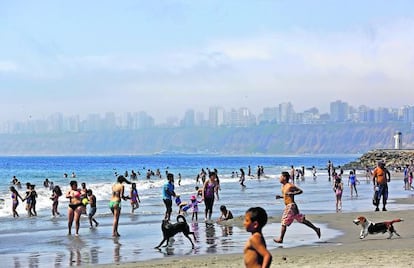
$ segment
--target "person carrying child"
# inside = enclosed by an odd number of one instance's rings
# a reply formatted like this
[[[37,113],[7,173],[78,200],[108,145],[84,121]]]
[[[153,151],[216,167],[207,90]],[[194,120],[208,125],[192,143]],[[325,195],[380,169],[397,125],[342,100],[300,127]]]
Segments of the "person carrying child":
[[[59,197],[62,196],[62,192],[59,186],[57,185],[53,188],[52,192],[52,196],[49,198],[53,201],[52,208],[52,213],[53,217],[61,215],[60,214],[58,211],[58,209]]]

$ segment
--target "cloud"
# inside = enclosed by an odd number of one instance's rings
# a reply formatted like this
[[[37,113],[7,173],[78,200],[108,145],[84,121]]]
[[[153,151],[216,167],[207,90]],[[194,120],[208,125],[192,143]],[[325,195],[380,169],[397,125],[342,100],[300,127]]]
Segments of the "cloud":
[[[49,92],[56,88],[65,93],[48,94],[56,98],[62,95],[67,97],[69,103],[76,101],[77,107],[86,107],[82,110],[107,109],[113,100],[122,100],[125,111],[134,107],[138,110],[146,110],[150,113],[166,114],[163,108],[175,103],[174,111],[182,114],[189,107],[203,110],[212,105],[222,105],[226,107],[248,107],[258,114],[264,106],[274,106],[290,100],[298,111],[323,103],[327,108],[332,100],[342,99],[355,105],[365,103],[379,92],[381,96],[387,96],[377,100],[379,105],[387,106],[407,104],[406,99],[401,99],[401,95],[409,94],[414,86],[412,71],[414,67],[414,19],[402,19],[397,21],[367,25],[341,31],[313,31],[300,28],[288,32],[274,31],[261,32],[247,37],[228,36],[224,38],[213,37],[201,44],[192,45],[188,44],[152,52],[139,50],[99,52],[102,54],[70,54],[61,49],[54,49],[53,60],[38,58],[32,62],[28,59],[12,62],[0,61],[0,73],[7,76],[10,72],[19,73],[25,78],[26,82],[22,87],[32,90],[36,88],[48,88]],[[78,94],[82,92],[82,96],[96,96],[96,106]],[[35,93],[50,103],[49,96],[41,96]],[[32,87],[27,86],[30,81],[35,81]],[[65,102],[60,102],[59,107],[65,107]],[[391,91],[396,94],[383,94]]]
[[[0,73],[4,73],[17,72],[19,69],[19,67],[17,63],[10,61],[0,61]]]

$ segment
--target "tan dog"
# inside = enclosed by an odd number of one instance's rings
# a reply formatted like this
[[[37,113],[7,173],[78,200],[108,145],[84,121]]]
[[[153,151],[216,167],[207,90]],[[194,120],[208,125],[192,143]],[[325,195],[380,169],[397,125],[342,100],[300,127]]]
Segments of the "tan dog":
[[[369,234],[375,234],[388,232],[389,233],[388,240],[392,237],[394,233],[398,236],[400,236],[395,230],[393,226],[393,223],[404,221],[401,219],[395,219],[390,221],[386,221],[377,223],[374,223],[370,221],[363,216],[360,216],[353,220],[353,221],[356,225],[360,225],[362,229],[360,233],[360,239],[366,238],[365,237]]]

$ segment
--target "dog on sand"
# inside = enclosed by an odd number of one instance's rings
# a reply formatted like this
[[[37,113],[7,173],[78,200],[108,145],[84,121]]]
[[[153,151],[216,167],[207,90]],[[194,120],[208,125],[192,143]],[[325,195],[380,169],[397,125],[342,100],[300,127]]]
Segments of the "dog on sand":
[[[390,235],[386,238],[390,240],[394,233],[395,235],[400,236],[396,231],[393,225],[394,223],[403,221],[404,220],[398,218],[393,220],[375,223],[370,221],[365,217],[364,216],[360,216],[353,220],[354,224],[359,225],[361,226],[360,239],[366,238],[365,237],[369,234],[373,234],[384,233],[388,232],[389,234]]]
[[[196,238],[194,232],[191,232],[189,226],[186,221],[185,217],[182,215],[178,215],[177,218],[177,223],[172,224],[167,220],[163,220],[162,223],[161,227],[163,235],[163,239],[160,243],[156,248],[160,248],[162,244],[166,241],[167,242],[165,246],[164,247],[168,246],[169,240],[170,238],[174,237],[177,233],[181,232],[188,238],[192,245],[192,248],[194,248],[194,244],[189,235],[193,235],[195,242]]]

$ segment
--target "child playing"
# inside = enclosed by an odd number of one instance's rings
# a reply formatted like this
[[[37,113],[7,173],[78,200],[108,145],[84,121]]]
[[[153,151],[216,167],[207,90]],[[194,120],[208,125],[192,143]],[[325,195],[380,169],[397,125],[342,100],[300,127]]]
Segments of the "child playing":
[[[88,189],[86,193],[87,193],[88,202],[90,206],[90,210],[88,215],[90,226],[90,228],[93,228],[93,226],[92,222],[96,223],[95,224],[95,226],[96,228],[99,224],[94,217],[94,216],[96,213],[97,208],[96,203],[96,197],[93,193],[91,189]]]
[[[191,196],[190,203],[190,207],[192,207],[192,220],[193,222],[195,217],[195,221],[198,221],[198,211],[199,211],[198,207],[198,203],[202,202],[200,201],[198,201],[196,197],[196,196],[192,195],[194,196]],[[184,207],[183,209],[185,212],[186,207]]]
[[[139,208],[140,199],[138,193],[137,189],[136,188],[136,183],[132,183],[130,195],[131,202],[131,206],[132,208],[131,213],[134,213],[134,210]]]
[[[221,215],[217,221],[218,222],[227,221],[225,220],[233,219],[233,216],[231,211],[227,209],[225,205],[221,205],[220,209],[221,213]]]
[[[357,197],[358,195],[358,193],[356,187],[356,183],[359,182],[356,177],[356,176],[355,172],[351,170],[350,173],[348,181],[348,186],[350,186],[351,193],[351,197],[353,197],[353,192],[355,189],[355,193]]]
[[[247,210],[245,214],[244,226],[247,231],[251,233],[250,237],[247,241],[244,250],[244,259],[245,267],[249,268],[252,267],[270,267],[272,261],[272,257],[271,253],[267,249],[265,240],[262,233],[262,229],[267,222],[268,217],[266,212],[263,208],[259,207],[252,207]]]
[[[183,207],[184,209],[187,205],[187,202],[182,202],[181,197],[180,199],[180,195],[176,195],[175,200],[176,205],[179,207],[178,214],[181,215],[185,215],[185,212],[189,209],[187,208],[184,212]]]

